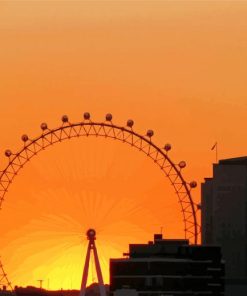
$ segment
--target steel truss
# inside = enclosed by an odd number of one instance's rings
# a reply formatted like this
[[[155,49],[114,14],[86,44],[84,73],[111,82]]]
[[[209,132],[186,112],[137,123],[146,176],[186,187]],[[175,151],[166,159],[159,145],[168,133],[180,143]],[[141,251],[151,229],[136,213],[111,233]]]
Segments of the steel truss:
[[[0,290],[4,290],[4,289],[13,291],[13,289],[11,283],[8,279],[7,275],[4,270],[1,260],[0,261]]]
[[[0,208],[1,208],[7,192],[15,177],[24,166],[29,161],[40,152],[52,145],[72,138],[93,136],[109,138],[126,143],[142,152],[152,159],[157,166],[161,169],[170,182],[174,189],[181,207],[184,225],[185,237],[197,245],[200,227],[197,221],[197,217],[196,213],[199,208],[193,201],[191,193],[191,189],[197,186],[195,181],[187,183],[183,177],[181,171],[187,165],[183,160],[179,164],[175,164],[168,155],[171,145],[167,144],[161,149],[152,142],[153,130],[148,130],[145,136],[141,135],[133,130],[134,120],[128,120],[126,128],[112,123],[112,114],[107,114],[105,122],[95,122],[91,121],[89,113],[84,113],[84,121],[76,123],[71,123],[65,114],[62,118],[62,124],[59,128],[49,129],[46,123],[41,123],[42,134],[35,139],[31,139],[26,135],[21,136],[24,144],[23,148],[16,153],[12,153],[10,149],[4,152],[10,161],[4,170],[0,172]]]

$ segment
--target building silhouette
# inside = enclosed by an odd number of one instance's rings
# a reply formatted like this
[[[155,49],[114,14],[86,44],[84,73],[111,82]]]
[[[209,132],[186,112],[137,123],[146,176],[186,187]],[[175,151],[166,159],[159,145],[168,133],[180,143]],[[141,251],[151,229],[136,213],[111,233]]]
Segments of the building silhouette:
[[[125,295],[124,291],[131,291],[132,295],[146,296],[169,295],[224,295],[224,264],[221,259],[221,252],[220,247],[213,246],[189,245],[188,240],[183,240],[163,239],[161,234],[154,236],[154,241],[147,244],[133,244],[129,245],[129,249],[128,258],[110,260],[110,295],[115,296]]]
[[[80,290],[62,290],[64,289],[58,290],[46,290],[44,289],[31,286],[23,287],[18,287],[16,286],[14,291],[10,294],[2,294],[0,289],[0,296],[79,296],[80,292]],[[100,296],[99,288],[99,284],[98,283],[94,283],[87,287],[85,296]],[[105,285],[107,296],[109,293],[109,286]]]
[[[202,244],[216,244],[222,246],[222,254],[226,264],[226,296],[238,295],[237,296],[247,295],[247,157],[236,158],[220,160],[218,164],[213,165],[213,178],[206,178],[201,188],[202,196]]]

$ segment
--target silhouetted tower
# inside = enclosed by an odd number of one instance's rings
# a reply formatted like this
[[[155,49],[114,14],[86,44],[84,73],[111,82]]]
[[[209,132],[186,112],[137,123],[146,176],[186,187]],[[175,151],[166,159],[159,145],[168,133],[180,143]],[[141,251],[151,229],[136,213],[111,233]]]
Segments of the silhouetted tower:
[[[41,279],[40,280],[36,280],[40,283],[40,289],[42,289],[43,281],[45,280]]]
[[[87,251],[85,262],[82,279],[81,285],[80,296],[85,296],[86,292],[86,287],[88,276],[90,257],[91,251],[93,251],[94,258],[96,270],[98,281],[100,293],[100,296],[106,296],[106,292],[103,280],[100,264],[98,256],[97,249],[95,244],[96,236],[96,231],[93,229],[89,229],[86,234],[89,241]]]

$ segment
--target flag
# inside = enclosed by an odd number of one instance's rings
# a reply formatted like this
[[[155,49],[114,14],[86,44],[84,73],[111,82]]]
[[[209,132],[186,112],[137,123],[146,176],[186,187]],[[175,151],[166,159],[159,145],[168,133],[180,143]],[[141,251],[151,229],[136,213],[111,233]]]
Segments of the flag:
[[[217,142],[212,146],[211,150],[214,150],[216,148],[217,144]]]

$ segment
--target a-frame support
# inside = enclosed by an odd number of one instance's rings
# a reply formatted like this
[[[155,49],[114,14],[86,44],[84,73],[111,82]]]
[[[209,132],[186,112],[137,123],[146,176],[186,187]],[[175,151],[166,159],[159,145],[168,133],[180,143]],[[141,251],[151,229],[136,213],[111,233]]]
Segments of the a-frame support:
[[[96,231],[93,229],[89,229],[86,234],[89,241],[88,244],[87,252],[85,262],[82,279],[81,285],[80,296],[85,296],[86,292],[86,287],[88,276],[90,257],[91,251],[93,251],[94,258],[96,270],[98,281],[100,293],[100,296],[106,296],[106,292],[104,284],[99,260],[97,250],[95,243],[96,237]]]

